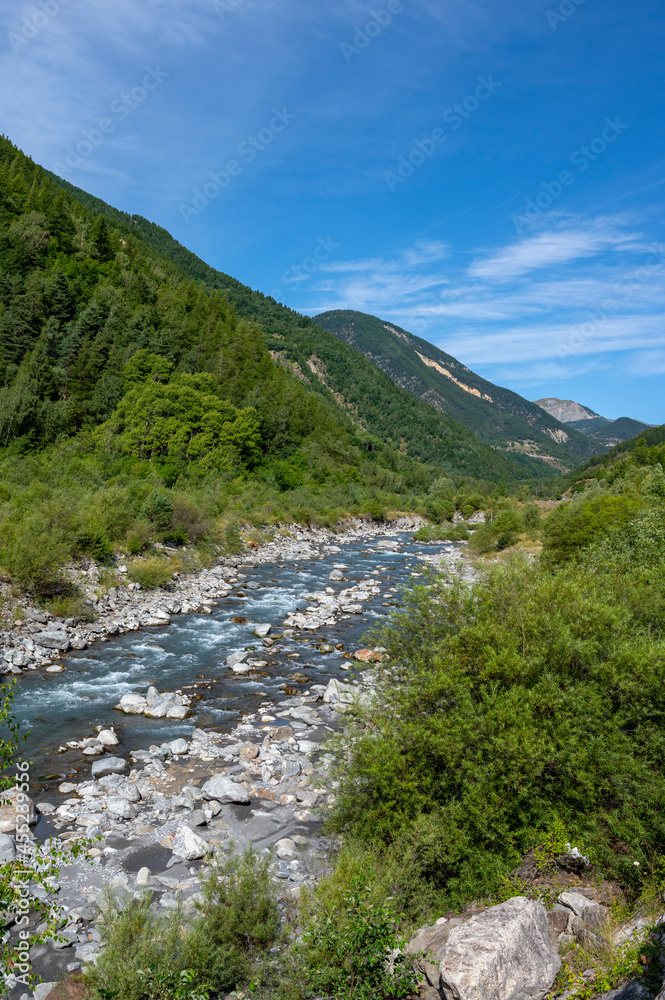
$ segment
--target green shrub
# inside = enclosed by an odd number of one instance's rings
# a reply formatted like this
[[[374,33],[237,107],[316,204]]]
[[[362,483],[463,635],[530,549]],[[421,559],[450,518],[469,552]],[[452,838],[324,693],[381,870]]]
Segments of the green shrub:
[[[497,535],[496,546],[499,551],[503,550],[515,544],[518,540],[518,538],[514,531],[510,530],[504,530]]]
[[[143,589],[154,589],[171,583],[173,579],[173,574],[177,567],[175,563],[170,560],[159,557],[134,561],[128,568],[128,575],[129,579],[140,584]]]
[[[220,996],[258,976],[268,950],[276,941],[279,920],[269,872],[270,858],[260,859],[250,848],[244,854],[217,865],[201,881],[202,898],[197,915],[188,922],[179,908],[165,917],[152,908],[150,892],[121,909],[110,895],[104,907],[101,928],[105,947],[97,964],[86,973],[86,982],[104,1000],[198,1000],[208,995]]]
[[[638,498],[630,493],[615,495],[597,489],[584,493],[574,500],[561,504],[545,521],[543,531],[543,550],[546,560],[553,564],[562,563],[580,557],[584,549],[600,539],[611,535],[624,529],[638,513],[640,502]]]
[[[404,610],[371,639],[387,648],[391,659],[380,666],[373,702],[356,709],[360,721],[341,742],[335,763],[339,781],[334,827],[371,844],[417,857],[420,874],[441,896],[443,908],[493,892],[501,878],[560,820],[576,843],[588,845],[603,877],[616,878],[632,897],[636,894],[649,857],[660,857],[665,839],[665,712],[663,612],[665,605],[665,503],[657,501],[617,540],[600,544],[578,563],[553,570],[519,555],[487,570],[472,587],[445,578],[415,589]]]
[[[156,490],[148,495],[141,508],[141,516],[153,524],[161,531],[165,531],[172,527],[174,507],[172,497]]]
[[[62,532],[42,515],[28,515],[21,523],[3,523],[0,535],[0,562],[22,588],[39,597],[52,597],[70,590],[71,586],[62,573],[63,564],[70,558],[71,551]]]
[[[187,938],[184,950],[184,960],[187,967],[195,970],[201,980],[209,982],[216,992],[228,991],[238,983],[251,977],[262,955],[274,944],[279,932],[279,917],[270,870],[271,856],[259,857],[250,847],[243,855],[213,866],[211,873],[202,882],[203,901],[200,905],[200,912]]]
[[[397,1000],[414,994],[418,978],[408,957],[402,953],[395,956],[395,951],[403,948],[405,942],[400,941],[395,914],[387,902],[377,902],[373,897],[372,872],[354,873],[349,888],[342,891],[333,903],[326,903],[325,891],[315,894],[302,944],[297,952],[301,990],[308,996],[316,994],[334,997],[338,1000]]]
[[[485,554],[491,551],[496,551],[497,546],[496,541],[491,524],[480,524],[473,533],[469,542],[469,548],[477,555]]]

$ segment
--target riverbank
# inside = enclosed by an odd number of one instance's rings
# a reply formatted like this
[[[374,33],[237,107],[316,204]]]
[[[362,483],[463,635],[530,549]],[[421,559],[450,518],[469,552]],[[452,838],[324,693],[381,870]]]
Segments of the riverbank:
[[[281,687],[283,696],[261,698],[256,711],[246,712],[238,724],[224,732],[183,720],[189,735],[128,751],[111,726],[62,747],[66,761],[75,756],[74,778],[60,781],[52,791],[36,790],[35,832],[40,841],[51,835],[61,844],[82,836],[103,838],[92,850],[92,868],[80,862],[62,874],[61,893],[66,947],[38,946],[33,953],[34,968],[49,982],[99,955],[98,910],[99,894],[105,886],[122,899],[148,888],[155,893],[155,905],[167,910],[179,901],[191,910],[198,888],[197,871],[232,842],[237,850],[250,843],[273,854],[273,876],[285,900],[298,894],[300,888],[317,880],[328,867],[331,845],[320,833],[320,810],[329,802],[328,761],[324,746],[352,700],[368,691],[362,676],[349,685],[339,672],[383,654],[368,649],[355,661],[353,644],[325,642],[336,626],[335,641],[351,627],[357,635],[362,612],[388,587],[392,575],[384,560],[399,560],[406,536],[398,534],[419,524],[399,522],[388,525],[357,524],[343,536],[315,529],[300,529],[260,550],[178,581],[180,605],[193,603],[194,587],[211,616],[217,614],[209,588],[240,595],[260,596],[259,584],[247,579],[247,572],[263,563],[280,565],[291,559],[306,567],[316,561],[318,576],[329,584],[307,595],[308,605],[281,613],[279,622],[243,626],[246,641],[234,644],[221,666],[224,675],[240,685],[267,687],[266,670],[281,657],[280,669],[299,668]],[[374,553],[368,570],[342,562],[345,542],[348,551]],[[434,550],[453,564],[461,559],[456,548],[442,544]],[[318,672],[298,658],[316,654],[322,659]],[[111,626],[125,620],[118,605],[106,619]],[[157,608],[162,597],[131,591],[133,601],[147,596]],[[393,585],[385,594],[394,606],[397,591]],[[422,560],[436,558],[431,551],[413,553]],[[92,643],[114,636],[92,633]],[[66,683],[67,674],[50,682]]]
[[[238,572],[266,562],[316,558],[324,551],[332,553],[340,540],[348,542],[355,537],[373,537],[420,528],[425,522],[419,517],[403,517],[391,522],[366,522],[354,519],[346,523],[342,533],[315,527],[289,526],[273,541],[266,542],[245,553],[224,558],[210,568],[198,569],[177,576],[167,589],[144,590],[127,579],[127,567],[121,563],[112,573],[114,585],[100,593],[101,567],[88,559],[84,565],[66,567],[68,576],[81,590],[89,603],[95,621],[58,617],[38,607],[26,597],[14,601],[13,606],[22,615],[0,629],[0,673],[19,675],[26,670],[43,669],[55,673],[63,669],[62,656],[71,650],[83,650],[92,644],[110,636],[168,624],[174,615],[193,613],[209,614],[219,598],[224,598],[239,581]]]

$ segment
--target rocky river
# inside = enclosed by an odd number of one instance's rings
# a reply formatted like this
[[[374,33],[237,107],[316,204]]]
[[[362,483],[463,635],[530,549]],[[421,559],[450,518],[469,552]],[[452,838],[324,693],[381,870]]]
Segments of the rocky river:
[[[379,661],[386,654],[362,641],[366,631],[399,604],[401,590],[421,578],[427,561],[461,566],[461,553],[451,544],[419,546],[410,537],[419,523],[409,519],[389,526],[358,522],[342,535],[318,529],[295,529],[257,550],[180,579],[167,591],[144,592],[118,582],[98,603],[95,624],[55,620],[28,608],[26,617],[5,635],[4,661],[19,680],[14,714],[30,735],[25,756],[31,763],[32,832],[37,840],[95,838],[91,863],[75,863],[61,875],[62,941],[33,948],[33,969],[49,983],[97,959],[101,938],[95,925],[101,893],[107,886],[121,901],[148,887],[164,911],[181,903],[192,912],[199,892],[198,871],[214,853],[251,843],[272,855],[273,874],[285,898],[316,879],[329,866],[331,846],[321,830],[321,812],[330,798],[326,744],[353,698],[366,696],[362,661]],[[0,850],[5,861],[12,856],[13,806],[0,808]],[[30,996],[18,983],[9,991],[12,997]]]

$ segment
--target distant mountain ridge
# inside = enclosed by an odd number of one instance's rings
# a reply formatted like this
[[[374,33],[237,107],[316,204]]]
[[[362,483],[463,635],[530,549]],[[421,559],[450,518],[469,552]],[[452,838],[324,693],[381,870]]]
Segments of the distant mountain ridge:
[[[473,431],[485,442],[509,455],[520,455],[538,459],[561,471],[568,470],[591,457],[598,449],[588,436],[556,419],[542,408],[511,391],[484,380],[455,358],[426,341],[393,324],[362,312],[350,310],[332,310],[314,317],[315,323],[364,355],[378,366],[400,387]]]
[[[600,415],[579,403],[572,400],[562,400],[555,397],[548,397],[534,401],[535,405],[539,406],[562,423],[571,423],[584,420],[592,419]]]
[[[611,448],[634,437],[653,426],[629,417],[623,417],[613,420],[603,417],[584,405],[571,400],[563,400],[553,397],[547,397],[534,402],[539,406],[562,423],[584,434],[603,448]]]

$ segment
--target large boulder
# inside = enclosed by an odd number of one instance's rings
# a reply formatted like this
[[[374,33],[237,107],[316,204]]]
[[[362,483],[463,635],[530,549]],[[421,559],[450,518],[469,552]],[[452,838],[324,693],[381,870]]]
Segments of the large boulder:
[[[203,797],[207,800],[214,800],[224,803],[247,804],[250,802],[250,797],[244,786],[238,783],[233,781],[222,773],[215,775],[204,784],[201,789]]]
[[[45,648],[64,652],[70,648],[70,638],[64,630],[56,629],[47,631],[39,632],[34,637],[34,642]]]
[[[541,904],[518,895],[504,903],[491,907],[451,930],[440,965],[441,987],[447,1000],[541,1000],[551,987],[561,965],[561,960],[551,941],[546,910]]]

